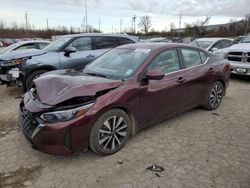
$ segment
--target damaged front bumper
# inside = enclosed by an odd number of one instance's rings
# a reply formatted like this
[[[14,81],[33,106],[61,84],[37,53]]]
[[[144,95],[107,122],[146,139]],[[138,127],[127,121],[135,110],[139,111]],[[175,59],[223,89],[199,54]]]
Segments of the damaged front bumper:
[[[19,114],[19,125],[24,135],[31,145],[33,149],[35,149],[45,153],[59,155],[67,155],[76,152],[85,151],[88,149],[88,145],[89,137],[94,118],[92,117],[92,113],[87,113],[71,120],[62,122],[49,123],[41,122],[39,118],[43,112],[38,112],[32,113],[25,107],[24,103],[25,99],[20,103]],[[28,98],[28,94],[26,93],[24,98]]]

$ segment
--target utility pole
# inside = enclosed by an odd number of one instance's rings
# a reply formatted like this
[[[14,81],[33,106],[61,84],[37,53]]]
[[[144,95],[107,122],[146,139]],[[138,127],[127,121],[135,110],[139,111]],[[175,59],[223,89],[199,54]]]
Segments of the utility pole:
[[[123,22],[121,21],[123,21],[121,17],[120,22],[120,33],[122,33],[122,26]]]
[[[179,28],[178,37],[180,40],[180,31],[181,27],[182,15],[180,11],[179,24]]]
[[[98,21],[99,27],[99,32],[101,32],[101,21],[100,17]]]
[[[136,15],[134,15],[133,18],[133,32],[136,33]]]
[[[49,30],[49,22],[47,18],[46,21],[47,30]]]
[[[86,25],[86,32],[90,32],[88,30],[88,15],[87,4],[87,0],[85,0],[85,11]]]
[[[249,25],[250,14],[247,15],[247,19],[246,22],[247,20],[246,26],[246,28],[245,35],[249,34],[248,33],[248,29]]]
[[[25,12],[25,16],[24,14],[25,20],[25,27],[27,31],[28,29],[28,14],[26,10]]]
[[[112,32],[113,34],[113,30],[114,28],[112,24],[112,26]]]

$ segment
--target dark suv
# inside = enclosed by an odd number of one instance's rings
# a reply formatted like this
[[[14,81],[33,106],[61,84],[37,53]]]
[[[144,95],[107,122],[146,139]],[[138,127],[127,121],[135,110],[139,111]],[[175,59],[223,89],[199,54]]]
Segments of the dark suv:
[[[32,81],[39,76],[44,73],[50,71],[60,69],[81,69],[98,57],[106,52],[110,49],[121,45],[133,43],[137,42],[137,38],[135,37],[124,34],[112,34],[91,33],[87,34],[67,35],[60,38],[43,49],[45,50],[34,51],[30,51],[22,52],[22,55],[13,53],[0,58],[0,78],[5,81],[10,85],[10,83],[22,84],[26,90],[31,88]]]

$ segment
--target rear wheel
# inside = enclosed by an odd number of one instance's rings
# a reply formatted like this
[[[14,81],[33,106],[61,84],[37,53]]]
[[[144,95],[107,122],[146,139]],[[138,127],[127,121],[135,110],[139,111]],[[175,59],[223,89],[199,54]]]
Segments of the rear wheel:
[[[113,109],[101,115],[94,125],[91,132],[89,144],[91,149],[98,154],[103,155],[107,155],[112,154],[118,151],[124,146],[128,139],[131,131],[131,124],[129,116],[122,110],[118,109]]]
[[[209,110],[213,110],[217,109],[220,105],[222,100],[224,91],[224,87],[222,83],[218,81],[216,81],[212,86],[209,92],[208,98],[206,104],[205,103],[204,107]]]
[[[25,90],[27,90],[31,89],[32,84],[33,80],[34,80],[39,77],[43,74],[49,71],[47,70],[39,70],[35,71],[28,75],[28,76],[25,82]]]

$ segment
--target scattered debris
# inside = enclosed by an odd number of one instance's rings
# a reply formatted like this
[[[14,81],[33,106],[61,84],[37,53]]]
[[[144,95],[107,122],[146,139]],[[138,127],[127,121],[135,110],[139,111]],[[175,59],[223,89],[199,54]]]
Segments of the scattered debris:
[[[118,160],[118,164],[123,164],[123,160]]]
[[[149,170],[155,172],[159,172],[159,173],[164,171],[164,168],[160,166],[156,165],[153,165],[149,167],[145,170],[148,171]]]
[[[216,113],[214,113],[214,112],[210,114],[217,116],[222,116],[220,114]]]
[[[155,174],[157,177],[161,177],[159,173],[155,173]]]

